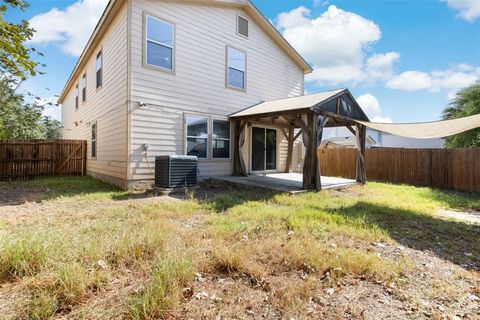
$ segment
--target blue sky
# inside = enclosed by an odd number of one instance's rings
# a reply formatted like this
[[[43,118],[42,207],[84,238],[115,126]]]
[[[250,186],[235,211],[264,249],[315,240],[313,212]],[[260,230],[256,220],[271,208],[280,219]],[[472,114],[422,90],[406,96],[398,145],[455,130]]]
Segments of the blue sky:
[[[342,87],[348,87],[373,120],[384,122],[410,122],[435,120],[439,118],[443,109],[458,90],[480,79],[480,0],[367,1],[361,0],[338,1],[332,0],[253,0],[255,4],[316,70],[307,77],[306,89],[308,93]],[[6,14],[6,20],[28,19],[38,31],[31,44],[44,53],[47,74],[29,80],[23,87],[47,99],[60,92],[105,5],[107,0],[31,0],[27,12],[11,11]],[[47,114],[59,117],[61,112],[58,108],[45,110]]]

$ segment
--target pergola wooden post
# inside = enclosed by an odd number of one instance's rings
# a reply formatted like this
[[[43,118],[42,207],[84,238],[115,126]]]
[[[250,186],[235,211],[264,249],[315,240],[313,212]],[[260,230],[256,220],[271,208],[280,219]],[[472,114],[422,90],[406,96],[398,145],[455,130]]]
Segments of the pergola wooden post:
[[[362,183],[360,184],[365,184],[367,179],[366,178],[365,158],[366,148],[366,128],[364,125],[358,124],[355,126],[357,127],[356,134],[357,142],[359,151],[357,159],[357,168],[356,181]]]

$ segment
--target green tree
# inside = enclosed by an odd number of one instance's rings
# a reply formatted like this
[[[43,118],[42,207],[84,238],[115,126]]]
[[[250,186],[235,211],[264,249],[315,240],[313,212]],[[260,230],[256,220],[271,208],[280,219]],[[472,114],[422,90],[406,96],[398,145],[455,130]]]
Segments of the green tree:
[[[15,93],[15,81],[5,78],[0,80],[0,101],[2,101],[0,109],[0,136],[4,139],[25,139],[42,138],[44,131],[41,124],[42,116],[43,106],[35,103],[25,103],[23,95]]]
[[[478,82],[458,92],[454,98],[443,112],[443,120],[452,119],[480,114],[480,82]],[[446,146],[451,148],[456,147],[480,147],[480,128],[471,130],[446,138]]]
[[[47,139],[55,139],[60,138],[60,134],[61,122],[57,120],[50,117],[44,117],[41,123],[43,130],[43,137]]]
[[[0,73],[4,76],[16,77],[21,81],[30,76],[35,76],[37,73],[42,74],[37,68],[40,64],[34,60],[32,56],[35,52],[42,57],[44,55],[33,48],[27,48],[24,43],[31,39],[35,31],[34,29],[30,27],[28,21],[23,20],[19,23],[14,23],[8,22],[4,19],[5,13],[8,7],[24,10],[28,7],[28,3],[23,0],[0,0]]]

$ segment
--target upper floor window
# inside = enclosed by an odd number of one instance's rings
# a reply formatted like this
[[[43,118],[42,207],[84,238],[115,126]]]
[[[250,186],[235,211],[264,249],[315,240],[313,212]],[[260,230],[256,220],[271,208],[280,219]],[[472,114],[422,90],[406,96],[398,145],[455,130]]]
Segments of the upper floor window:
[[[102,51],[101,51],[97,54],[96,61],[96,87],[99,88],[103,83],[103,58]]]
[[[151,16],[146,16],[146,41],[145,48],[146,52],[145,56],[146,60],[146,64],[158,67],[166,70],[173,71],[174,67],[174,25]]]
[[[82,89],[82,102],[86,102],[87,94],[87,77],[86,73],[85,73],[82,78],[82,83],[81,81]]]
[[[246,86],[246,53],[236,49],[227,46],[227,86],[233,88],[244,90]]]
[[[249,24],[248,20],[243,17],[239,15],[237,17],[237,33],[242,36],[247,37],[249,36]]]
[[[79,107],[79,86],[77,82],[75,89],[75,108],[78,109]]]

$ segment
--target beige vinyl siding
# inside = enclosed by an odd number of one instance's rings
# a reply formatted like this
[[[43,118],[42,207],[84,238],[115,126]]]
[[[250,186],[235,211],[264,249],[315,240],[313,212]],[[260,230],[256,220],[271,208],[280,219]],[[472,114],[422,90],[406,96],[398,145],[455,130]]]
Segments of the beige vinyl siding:
[[[303,71],[253,20],[249,18],[249,37],[245,38],[237,34],[236,26],[237,13],[248,18],[248,14],[242,10],[231,8],[216,6],[141,0],[132,0],[131,25],[131,123],[130,178],[135,180],[151,179],[153,175],[146,160],[143,144],[148,143],[150,164],[153,168],[154,156],[163,155],[184,154],[185,146],[184,120],[185,114],[198,114],[221,119],[227,119],[228,115],[263,101],[295,96],[303,94]],[[175,73],[166,73],[143,65],[144,43],[143,27],[145,14],[160,18],[175,24]],[[231,46],[247,53],[246,92],[226,88],[226,46]],[[230,174],[232,169],[232,159],[225,160],[200,160],[200,177]],[[278,157],[285,161],[286,140],[278,138],[280,143]],[[147,106],[139,107],[138,102],[147,102]],[[280,163],[279,169],[286,167],[284,163]],[[247,136],[245,149],[249,149]]]
[[[87,170],[89,174],[113,177],[118,179],[110,181],[121,184],[120,179],[127,180],[127,91],[127,5],[124,5],[110,25],[99,44],[87,61],[85,67],[74,82],[81,84],[81,78],[86,71],[87,75],[87,98],[85,103],[82,102],[80,91],[79,108],[75,111],[75,84],[70,88],[63,103],[63,137],[67,139],[82,139],[88,141],[88,153]],[[96,56],[101,50],[103,55],[103,85],[96,89]],[[97,159],[91,159],[91,124],[97,122]],[[73,123],[78,121],[78,127]]]

